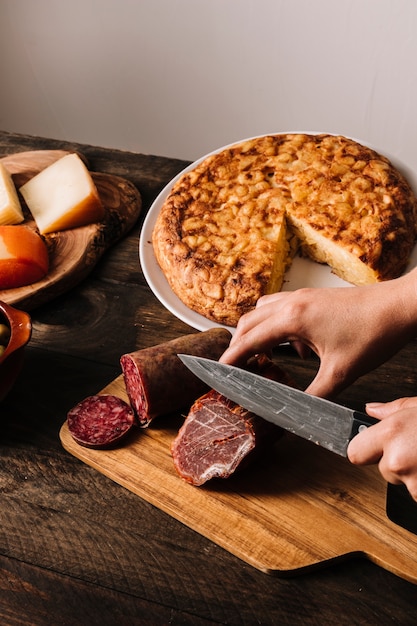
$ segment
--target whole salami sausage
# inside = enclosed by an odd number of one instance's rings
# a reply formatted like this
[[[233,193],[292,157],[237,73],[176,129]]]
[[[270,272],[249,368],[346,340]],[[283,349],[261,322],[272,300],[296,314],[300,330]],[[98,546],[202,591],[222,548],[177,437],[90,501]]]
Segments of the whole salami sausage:
[[[196,401],[192,406],[182,426],[172,444],[171,451],[176,471],[184,480],[194,485],[199,486],[214,478],[229,478],[237,469],[247,465],[266,445],[271,446],[283,433],[282,429],[252,413],[212,389]],[[293,384],[287,375],[274,363],[263,354],[248,365],[249,369],[267,377],[288,384]]]
[[[206,331],[186,335],[162,344],[123,355],[120,360],[127,394],[141,427],[147,427],[156,416],[163,415],[189,407],[196,399],[208,390],[207,386],[190,372],[186,366],[181,362],[177,355],[182,353],[205,357],[218,360],[229,344],[232,335],[226,328],[213,328]]]
[[[119,397],[108,394],[88,396],[72,408],[67,415],[67,423],[70,434],[78,444],[86,447],[103,449],[112,447],[121,442],[135,425],[135,416],[131,407]]]

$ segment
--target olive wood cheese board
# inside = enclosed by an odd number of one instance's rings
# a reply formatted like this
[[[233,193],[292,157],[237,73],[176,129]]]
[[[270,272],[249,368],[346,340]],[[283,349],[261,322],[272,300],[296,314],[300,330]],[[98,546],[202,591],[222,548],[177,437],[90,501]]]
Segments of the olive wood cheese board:
[[[385,513],[386,485],[376,466],[362,467],[353,466],[349,461],[298,437],[286,434],[255,463],[226,480],[214,480],[201,487],[192,486],[179,477],[174,469],[170,448],[181,422],[180,416],[168,416],[155,419],[147,429],[137,429],[123,445],[113,450],[95,450],[80,446],[72,439],[65,421],[60,431],[61,444],[69,453],[262,572],[284,576],[293,575],[343,559],[360,556],[417,585],[417,536],[390,521]],[[117,395],[128,402],[122,374],[100,392]]]
[[[105,210],[105,217],[103,221],[76,228],[48,234],[43,236],[48,248],[50,265],[48,274],[38,282],[20,288],[0,290],[0,300],[25,310],[30,310],[56,297],[69,290],[87,276],[107,249],[123,237],[135,224],[141,212],[141,195],[133,184],[121,177],[91,171],[92,176]],[[42,170],[70,152],[61,150],[41,150],[16,153],[5,156],[0,159],[11,174],[17,189]],[[25,223],[36,228],[31,216],[25,208],[23,199],[20,197],[25,216]],[[80,153],[81,159],[86,160]]]

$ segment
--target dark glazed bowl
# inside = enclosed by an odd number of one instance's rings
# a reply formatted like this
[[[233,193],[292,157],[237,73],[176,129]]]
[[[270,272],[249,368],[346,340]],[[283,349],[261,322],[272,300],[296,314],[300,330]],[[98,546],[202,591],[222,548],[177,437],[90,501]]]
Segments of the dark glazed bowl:
[[[30,316],[25,312],[14,308],[0,300],[0,322],[9,326],[10,330],[10,337],[4,351],[0,357],[0,402],[4,399],[11,389],[22,368],[25,345],[29,342],[31,336],[32,326]]]

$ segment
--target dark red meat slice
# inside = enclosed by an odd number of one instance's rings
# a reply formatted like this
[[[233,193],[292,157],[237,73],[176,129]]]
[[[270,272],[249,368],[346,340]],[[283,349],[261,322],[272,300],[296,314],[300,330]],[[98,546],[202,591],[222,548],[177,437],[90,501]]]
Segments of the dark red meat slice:
[[[165,415],[189,407],[197,398],[208,390],[207,386],[190,372],[177,356],[180,353],[190,354],[218,360],[229,344],[232,334],[225,328],[213,328],[207,331],[186,335],[165,343],[123,355],[120,360],[126,389],[131,405],[135,412],[140,426],[147,427],[153,419],[159,415]]]
[[[254,451],[260,440],[269,432],[276,431],[277,438],[280,434],[279,429],[271,428],[269,424],[212,389],[194,403],[185,421],[172,445],[172,454],[175,468],[180,476],[189,483],[199,486],[213,478],[226,478],[233,474],[250,453]]]
[[[93,448],[106,448],[113,447],[121,441],[128,434],[135,424],[135,416],[131,407],[119,397],[107,394],[90,396],[84,399],[70,410],[67,415],[67,422],[70,433],[76,442],[83,446]]]
[[[192,406],[177,436],[173,442],[171,450],[176,471],[183,479],[197,487],[214,478],[227,478],[239,468],[248,463],[266,445],[272,445],[283,433],[282,429],[266,421],[231,401],[212,389],[196,401]],[[250,361],[249,368],[269,378],[290,384],[290,380],[281,369],[264,355]]]

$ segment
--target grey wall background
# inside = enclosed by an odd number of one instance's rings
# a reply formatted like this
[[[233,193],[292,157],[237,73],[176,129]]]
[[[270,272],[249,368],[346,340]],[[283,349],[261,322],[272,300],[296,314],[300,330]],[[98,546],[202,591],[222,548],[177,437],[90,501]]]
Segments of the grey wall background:
[[[193,160],[222,145],[256,134],[293,130],[309,130],[341,133],[358,138],[397,158],[417,172],[417,1],[411,0],[73,0],[0,0],[0,127],[5,130]]]

